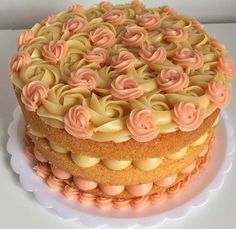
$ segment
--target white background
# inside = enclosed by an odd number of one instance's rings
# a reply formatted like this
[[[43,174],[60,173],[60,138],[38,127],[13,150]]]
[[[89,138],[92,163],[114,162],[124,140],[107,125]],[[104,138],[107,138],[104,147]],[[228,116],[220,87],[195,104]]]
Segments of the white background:
[[[0,29],[20,29],[30,27],[37,22],[47,15],[61,11],[67,9],[69,5],[76,3],[80,3],[86,6],[102,1],[103,0],[79,0],[75,1],[71,0],[0,0]],[[201,22],[236,22],[236,0],[142,0],[147,6],[166,5],[170,5],[175,8],[180,12],[184,14],[191,15],[198,18]],[[130,0],[110,0],[111,2],[116,3],[121,3],[132,1]]]

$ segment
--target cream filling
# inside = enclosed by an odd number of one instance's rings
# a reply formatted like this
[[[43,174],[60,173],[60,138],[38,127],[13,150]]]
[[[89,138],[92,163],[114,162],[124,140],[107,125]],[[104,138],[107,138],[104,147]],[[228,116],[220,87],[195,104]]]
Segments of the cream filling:
[[[206,141],[208,137],[208,133],[203,134],[198,140],[196,140],[193,144],[192,142],[192,146],[197,146],[202,144]]]
[[[112,170],[121,170],[126,168],[131,165],[132,161],[128,160],[102,160],[102,162],[104,165]]]
[[[51,141],[49,141],[49,144],[52,149],[57,152],[62,153],[69,153],[67,152],[69,151],[64,148],[60,146],[59,146],[55,143]]]
[[[173,153],[169,155],[166,156],[167,159],[176,160],[183,158],[186,154],[188,150],[188,147],[184,147],[184,148],[175,153]]]
[[[133,161],[133,165],[141,170],[146,171],[150,171],[156,169],[161,163],[163,159],[164,158],[152,158],[144,160],[139,160]]]
[[[95,165],[100,162],[100,159],[93,157],[86,156],[77,154],[75,153],[71,153],[71,157],[74,162],[80,167],[85,168],[91,167]]]

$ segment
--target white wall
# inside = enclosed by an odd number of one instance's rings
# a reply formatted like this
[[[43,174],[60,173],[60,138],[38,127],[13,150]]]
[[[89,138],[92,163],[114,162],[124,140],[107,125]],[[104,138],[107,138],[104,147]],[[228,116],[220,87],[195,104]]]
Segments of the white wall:
[[[79,3],[87,6],[101,1],[99,0],[79,0],[75,1],[71,0],[7,0],[0,0],[0,29],[6,29],[27,28],[31,27],[31,26],[42,18],[52,13],[56,13],[63,10],[67,9],[70,4]],[[166,5],[170,5],[175,8],[180,12],[184,14],[191,15],[198,18],[202,22],[236,22],[236,0],[142,0],[148,6]],[[130,0],[110,0],[111,2],[116,3],[121,3],[132,1]]]

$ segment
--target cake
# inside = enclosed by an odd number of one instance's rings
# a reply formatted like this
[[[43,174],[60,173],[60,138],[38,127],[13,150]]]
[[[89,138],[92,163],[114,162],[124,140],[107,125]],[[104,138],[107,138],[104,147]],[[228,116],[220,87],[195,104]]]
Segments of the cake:
[[[32,167],[37,175],[44,179],[49,187],[80,203],[90,203],[99,207],[134,208],[148,204],[157,204],[166,198],[175,196],[195,178],[202,167],[206,166],[209,161],[215,133],[221,109],[228,105],[231,95],[231,81],[236,72],[232,59],[227,54],[226,47],[206,32],[200,22],[193,18],[177,14],[175,10],[168,6],[147,9],[141,2],[135,0],[127,4],[114,5],[108,1],[86,8],[78,4],[72,5],[65,11],[49,16],[29,29],[21,33],[18,40],[18,50],[9,63],[9,72],[13,87],[25,120],[25,154],[32,162]]]

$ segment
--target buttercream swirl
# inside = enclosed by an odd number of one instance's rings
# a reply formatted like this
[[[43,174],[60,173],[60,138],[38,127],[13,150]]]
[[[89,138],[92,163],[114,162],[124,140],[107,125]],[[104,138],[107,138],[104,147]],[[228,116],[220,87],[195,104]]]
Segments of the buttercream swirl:
[[[157,82],[161,90],[169,93],[179,91],[186,87],[188,87],[189,83],[189,78],[187,74],[182,72],[177,72],[176,70],[168,69],[163,69],[160,74],[157,75]]]
[[[90,33],[89,37],[92,42],[94,46],[104,48],[108,48],[112,47],[115,43],[116,39],[114,34],[111,30],[99,28],[91,32]]]
[[[61,40],[57,40],[59,41],[51,41],[48,45],[44,45],[42,51],[42,55],[46,61],[50,63],[51,64],[57,64],[65,55],[67,51],[67,47],[65,41]]]
[[[164,29],[163,38],[164,40],[168,42],[183,42],[187,40],[188,38],[188,32],[185,28],[175,27],[168,27],[168,29],[167,27],[165,31]]]
[[[125,22],[126,18],[126,16],[124,12],[124,11],[113,9],[115,10],[112,10],[108,12],[103,15],[103,20],[109,23],[110,23],[115,26],[121,25]]]
[[[40,81],[32,81],[24,86],[22,90],[21,99],[22,103],[24,104],[26,109],[29,111],[36,112],[36,111],[41,104],[43,99],[47,98],[49,89],[47,85],[44,83]]]
[[[129,118],[127,120],[127,127],[131,134],[132,138],[139,142],[146,142],[151,140],[158,136],[158,132],[157,128],[155,125],[154,116],[151,112],[150,110],[146,109],[142,110],[137,108],[130,112]]]
[[[28,44],[28,42],[34,38],[34,35],[32,30],[30,28],[29,30],[25,30],[25,31],[21,33],[18,39],[18,45],[19,47],[24,45]]]
[[[230,85],[219,82],[213,81],[209,83],[208,84],[206,94],[210,101],[211,101],[216,104],[219,108],[222,108],[228,105],[229,102],[231,97],[231,89]]]
[[[188,67],[192,69],[198,69],[202,67],[204,63],[203,55],[200,52],[188,49],[189,48],[183,48],[179,50],[178,50],[173,58],[176,64],[179,64],[184,67]]]
[[[49,25],[54,23],[58,20],[57,19],[56,15],[50,14],[52,15],[47,16],[46,18],[41,21],[41,23],[42,25],[47,24]]]
[[[169,6],[165,5],[165,6],[160,7],[161,11],[169,15],[174,16],[177,14],[176,10]]]
[[[139,0],[132,0],[131,5],[132,7],[140,9],[145,9],[145,5]]]
[[[141,60],[147,64],[159,64],[163,63],[166,59],[166,54],[167,56],[166,49],[163,47],[156,48],[153,46],[152,46],[145,48],[143,47],[139,54],[141,58]]]
[[[221,52],[225,52],[226,50],[226,46],[225,45],[221,43],[217,40],[215,38],[211,37],[209,40],[209,42],[212,46],[212,47]]]
[[[117,55],[112,57],[111,67],[115,70],[120,73],[126,73],[130,68],[134,67],[135,62],[136,60],[135,56],[131,53],[127,51],[122,51]]]
[[[115,99],[128,100],[138,98],[143,95],[144,92],[140,85],[138,85],[138,84],[134,79],[127,75],[119,75],[111,84],[111,93]]]
[[[112,8],[113,6],[114,5],[110,2],[106,1],[102,1],[99,5],[100,7],[107,10]]]
[[[98,74],[96,71],[84,68],[82,68],[76,71],[72,72],[71,73],[70,77],[68,80],[68,85],[75,86],[75,87],[79,86],[80,87],[84,87],[88,89],[88,90],[92,90],[96,88],[99,83],[100,79]]]
[[[138,15],[136,18],[139,26],[143,27],[148,30],[151,31],[155,30],[159,28],[161,24],[161,18],[156,15],[148,13],[142,15]]]
[[[82,13],[84,11],[84,7],[82,5],[78,4],[74,4],[70,6],[69,5],[68,12],[78,12]]]
[[[28,53],[24,52],[19,52],[15,54],[11,59],[9,63],[9,64],[8,68],[9,72],[11,75],[18,72],[23,68],[28,65],[32,62],[31,56]]]
[[[91,50],[87,51],[86,55],[85,53],[84,56],[85,60],[89,63],[94,63],[99,64],[97,65],[103,64],[105,63],[109,55],[109,52],[104,48],[103,48],[96,47]]]
[[[126,28],[126,31],[123,37],[122,38],[123,42],[126,46],[133,47],[138,47],[142,46],[147,39],[148,35],[147,30],[146,32],[145,28],[137,26],[131,26]]]
[[[230,57],[226,56],[224,56],[219,58],[219,62],[217,66],[217,69],[221,71],[225,74],[226,77],[231,78],[236,75],[236,67],[234,65],[233,61]]]
[[[189,102],[180,102],[175,105],[173,110],[172,111],[172,117],[173,121],[177,124],[180,130],[185,131],[191,131],[196,129],[201,125],[204,118],[205,112],[205,108],[198,105],[194,105],[193,103]]]
[[[74,33],[81,32],[85,31],[88,27],[88,22],[84,19],[80,17],[74,17],[76,18],[71,18],[63,24],[62,31],[65,32]]]
[[[86,139],[90,138],[92,134],[90,123],[91,116],[89,112],[82,106],[81,105],[77,105],[72,107],[71,107],[67,113],[66,114],[64,119],[65,125],[65,129],[68,133],[77,138]]]
[[[75,188],[72,187],[68,185],[67,184],[64,188],[63,193],[67,198],[74,200],[78,200],[79,196],[79,191]]]

